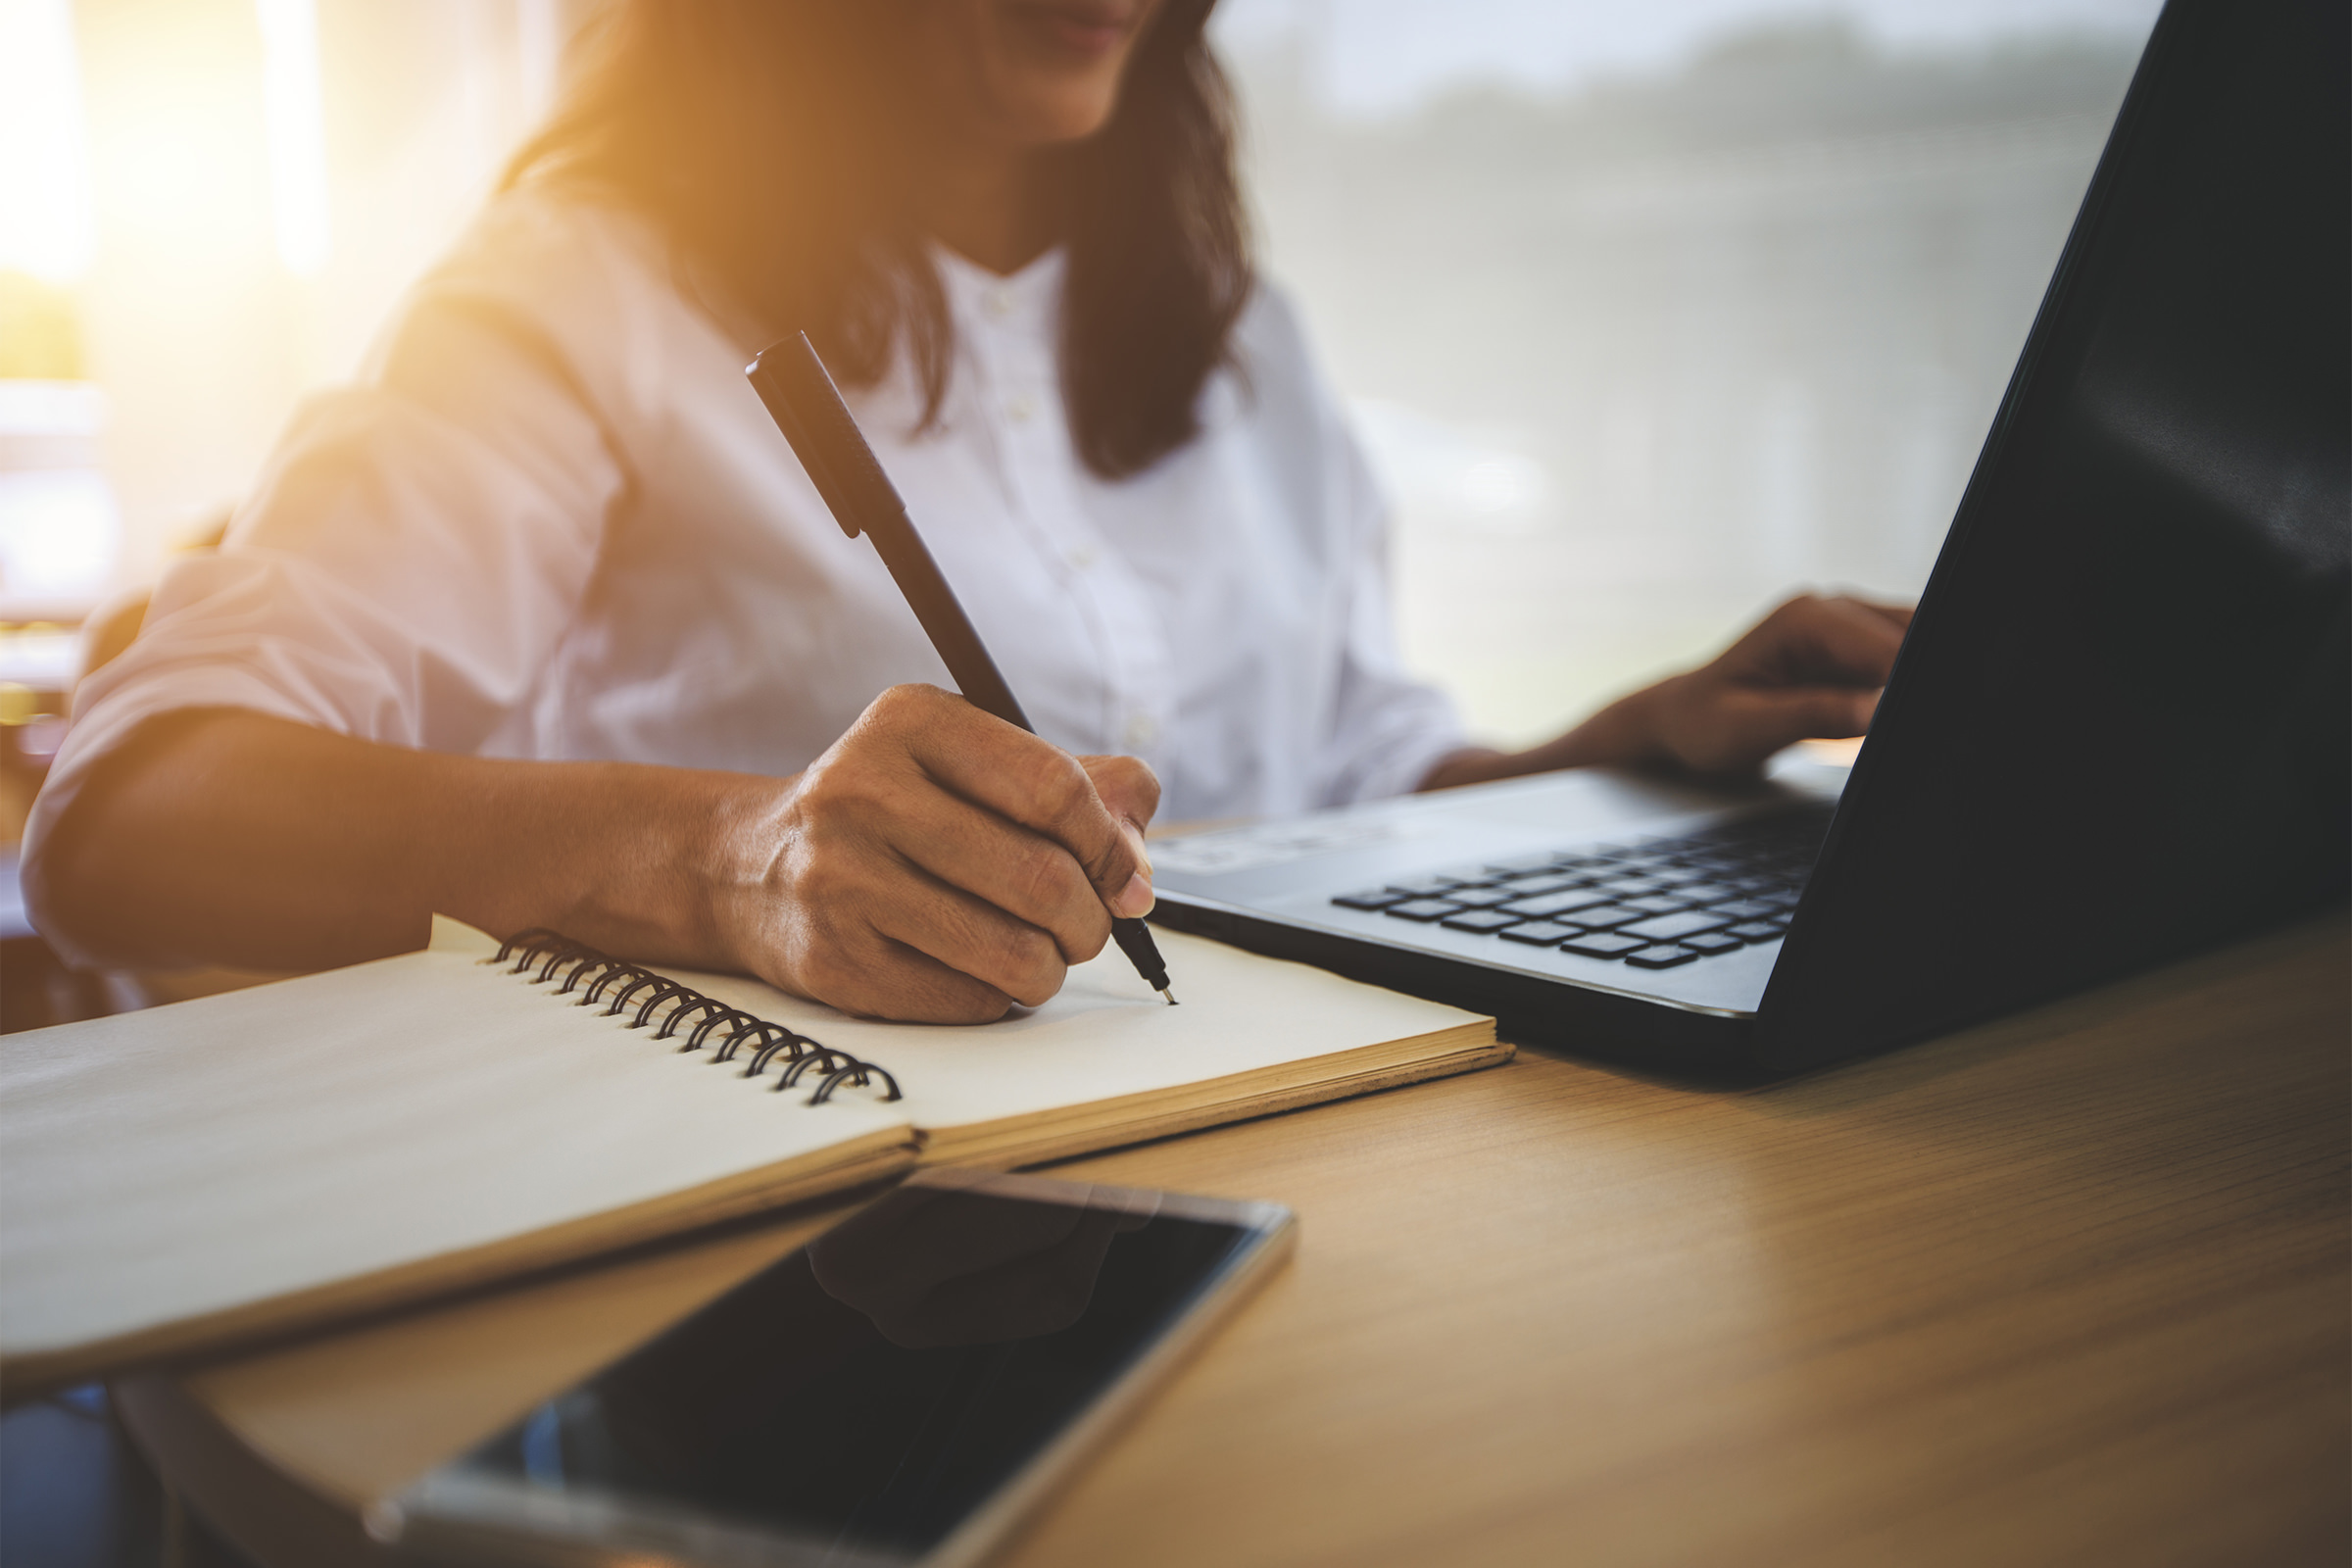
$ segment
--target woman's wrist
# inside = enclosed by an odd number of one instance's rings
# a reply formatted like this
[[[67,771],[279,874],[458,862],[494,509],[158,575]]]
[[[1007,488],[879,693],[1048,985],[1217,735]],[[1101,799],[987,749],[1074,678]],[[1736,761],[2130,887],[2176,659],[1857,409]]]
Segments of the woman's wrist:
[[[1472,747],[1449,755],[1433,767],[1418,787],[1423,790],[1442,789],[1573,767],[1609,766],[1634,768],[1672,765],[1673,760],[1661,737],[1659,709],[1669,696],[1667,688],[1682,677],[1674,677],[1616,700],[1564,734],[1538,747],[1514,753]]]
[[[776,978],[768,971],[774,957],[769,948],[781,903],[789,896],[782,860],[792,845],[791,811],[802,774],[779,779],[714,774],[718,787],[695,819],[688,883],[703,894],[697,913],[706,928],[699,934],[711,950],[713,968]]]
[[[533,902],[544,914],[515,908],[509,917],[546,922],[584,942],[637,957],[717,970],[745,969],[745,932],[755,924],[753,906],[767,891],[792,780],[642,764],[605,764],[598,773],[566,781],[586,788],[594,807],[556,813],[557,833],[538,837],[533,849],[543,876],[525,879],[543,891]],[[595,851],[582,858],[564,819],[582,829]]]
[[[1628,768],[1654,768],[1672,764],[1673,758],[1663,739],[1660,710],[1670,698],[1670,687],[1686,677],[1676,676],[1641,689],[1611,703],[1544,748],[1554,759],[1549,767],[1609,766]]]

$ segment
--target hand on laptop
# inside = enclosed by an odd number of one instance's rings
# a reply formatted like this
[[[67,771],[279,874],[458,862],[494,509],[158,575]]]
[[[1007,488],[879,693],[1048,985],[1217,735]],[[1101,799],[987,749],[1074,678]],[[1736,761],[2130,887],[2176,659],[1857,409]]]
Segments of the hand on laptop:
[[[1803,738],[1849,738],[1865,732],[1911,617],[1911,607],[1871,602],[1856,597],[1802,595],[1786,601],[1709,663],[1621,698],[1558,739],[1524,753],[1459,752],[1431,771],[1422,788],[1440,788],[1571,766],[1609,765],[1706,775],[1750,774],[1775,753]]]
[[[1650,761],[1704,774],[1751,772],[1777,752],[1799,739],[1854,737],[1865,733],[1912,614],[1908,606],[1883,605],[1848,596],[1801,595],[1781,605],[1712,662],[1626,699],[1644,708]]]

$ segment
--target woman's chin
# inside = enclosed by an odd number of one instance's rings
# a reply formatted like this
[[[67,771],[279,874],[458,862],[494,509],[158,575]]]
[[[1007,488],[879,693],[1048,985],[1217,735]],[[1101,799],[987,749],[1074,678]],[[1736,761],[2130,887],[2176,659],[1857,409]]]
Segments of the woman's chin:
[[[1036,73],[1023,73],[1028,79],[1015,83],[1016,90],[1001,94],[999,116],[1006,139],[1022,146],[1045,146],[1083,140],[1097,133],[1110,119],[1118,101],[1115,83],[1106,90],[1096,90],[1091,83],[1038,82]]]

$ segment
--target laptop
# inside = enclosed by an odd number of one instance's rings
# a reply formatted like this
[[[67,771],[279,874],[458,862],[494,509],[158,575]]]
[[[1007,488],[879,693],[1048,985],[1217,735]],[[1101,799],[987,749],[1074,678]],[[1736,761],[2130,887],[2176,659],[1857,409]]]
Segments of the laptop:
[[[1496,1014],[1515,1040],[1698,1077],[1776,1075],[1896,1046],[2147,967],[2341,903],[2352,883],[2352,220],[2347,12],[2340,0],[2171,0],[2156,25],[1851,772],[1798,767],[1740,791],[1585,770],[1389,801],[1154,845],[1159,923]]]

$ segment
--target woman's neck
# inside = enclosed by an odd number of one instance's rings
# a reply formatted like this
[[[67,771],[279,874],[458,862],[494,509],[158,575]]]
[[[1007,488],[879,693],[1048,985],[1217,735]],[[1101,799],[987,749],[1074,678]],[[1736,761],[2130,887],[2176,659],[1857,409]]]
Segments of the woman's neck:
[[[1002,276],[1017,272],[1058,240],[1058,222],[1050,198],[1043,156],[1033,150],[993,147],[966,147],[940,151],[926,216],[930,232],[940,243]]]

